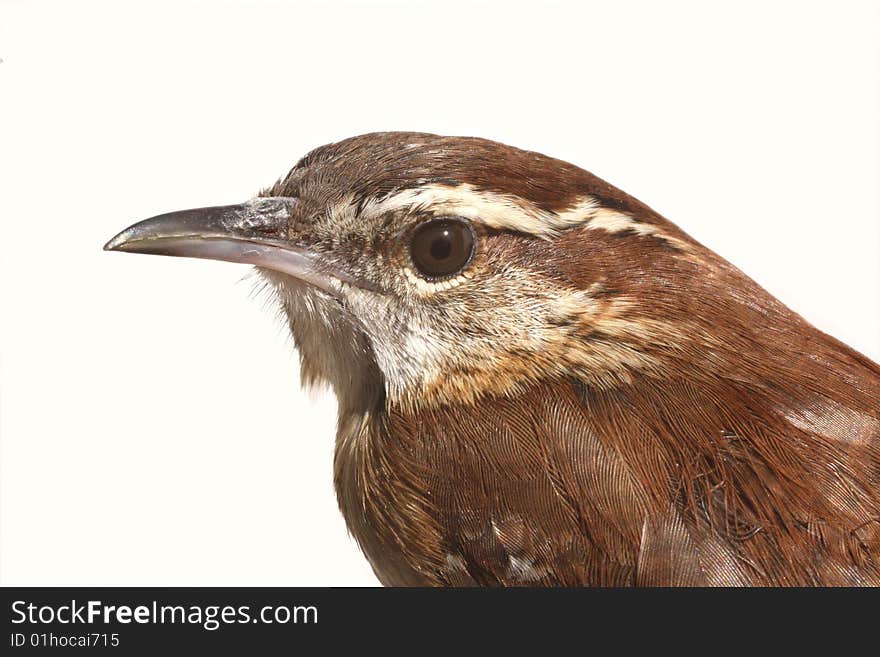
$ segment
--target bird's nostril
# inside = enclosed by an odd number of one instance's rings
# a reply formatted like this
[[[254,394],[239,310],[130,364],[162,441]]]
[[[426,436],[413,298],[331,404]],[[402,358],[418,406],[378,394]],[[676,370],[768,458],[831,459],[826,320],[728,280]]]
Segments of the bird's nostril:
[[[286,230],[281,227],[276,227],[265,225],[253,227],[253,233],[257,234],[264,237],[277,238],[282,238],[286,237]]]

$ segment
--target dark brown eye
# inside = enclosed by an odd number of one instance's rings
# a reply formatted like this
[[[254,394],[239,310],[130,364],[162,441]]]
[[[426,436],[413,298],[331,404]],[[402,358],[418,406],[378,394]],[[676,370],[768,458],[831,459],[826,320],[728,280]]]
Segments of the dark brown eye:
[[[474,250],[474,234],[470,225],[463,221],[455,219],[441,219],[428,222],[418,227],[414,233],[410,247],[412,262],[420,273],[427,278],[433,279],[449,277],[462,271],[471,260]]]

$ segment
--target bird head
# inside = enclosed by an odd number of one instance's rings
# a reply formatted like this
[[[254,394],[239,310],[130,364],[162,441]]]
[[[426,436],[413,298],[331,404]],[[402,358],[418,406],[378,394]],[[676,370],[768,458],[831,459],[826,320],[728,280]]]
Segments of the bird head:
[[[282,303],[300,354],[304,383],[330,383],[344,409],[362,410],[380,401],[404,408],[475,402],[485,395],[511,395],[540,381],[570,378],[604,389],[702,363],[713,369],[744,345],[755,314],[780,313],[784,308],[731,266],[648,207],[587,172],[568,163],[487,140],[412,133],[374,133],[318,148],[299,161],[285,177],[244,204],[174,212],[138,222],[112,239],[104,248],[120,251],[217,259],[256,265]]]

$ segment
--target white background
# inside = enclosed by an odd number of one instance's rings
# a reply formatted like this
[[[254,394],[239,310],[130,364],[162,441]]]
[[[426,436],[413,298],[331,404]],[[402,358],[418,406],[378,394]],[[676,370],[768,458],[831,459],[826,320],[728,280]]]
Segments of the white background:
[[[371,585],[377,582],[346,531],[333,496],[331,464],[336,402],[327,394],[309,396],[298,388],[296,356],[273,309],[253,296],[247,269],[236,265],[101,252],[103,241],[130,223],[165,210],[242,201],[283,175],[305,151],[327,142],[373,130],[415,130],[489,137],[575,162],[640,198],[739,266],[812,322],[876,359],[880,354],[876,7],[871,2],[624,2],[578,3],[270,2],[0,2],[0,221],[2,225],[2,407],[2,583],[8,585]]]

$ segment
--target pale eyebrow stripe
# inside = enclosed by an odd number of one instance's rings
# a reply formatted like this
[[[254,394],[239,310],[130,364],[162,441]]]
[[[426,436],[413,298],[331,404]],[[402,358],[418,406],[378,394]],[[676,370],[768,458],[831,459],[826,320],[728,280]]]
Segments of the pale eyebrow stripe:
[[[367,201],[362,208],[362,215],[369,218],[393,211],[417,208],[430,209],[436,213],[454,214],[496,229],[517,231],[543,238],[551,238],[567,228],[582,226],[586,229],[616,233],[631,232],[643,236],[653,236],[665,240],[681,250],[689,250],[685,242],[668,234],[657,225],[641,222],[628,214],[602,206],[598,200],[588,194],[578,197],[567,209],[557,212],[545,210],[527,200],[513,195],[487,190],[480,190],[469,184],[464,183],[456,185],[435,184],[404,190],[378,200]]]
[[[405,190],[379,200],[365,203],[362,210],[363,215],[369,217],[396,210],[420,207],[457,215],[497,229],[504,229],[527,233],[542,237],[550,237],[565,228],[589,221],[592,212],[601,206],[591,197],[583,197],[569,209],[560,213],[544,210],[529,201],[512,195],[486,190],[479,190],[469,184],[449,185],[431,184],[417,188]]]

